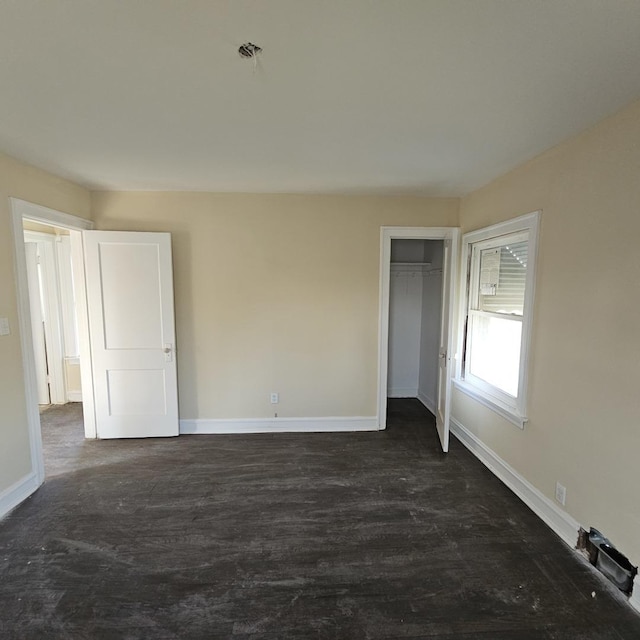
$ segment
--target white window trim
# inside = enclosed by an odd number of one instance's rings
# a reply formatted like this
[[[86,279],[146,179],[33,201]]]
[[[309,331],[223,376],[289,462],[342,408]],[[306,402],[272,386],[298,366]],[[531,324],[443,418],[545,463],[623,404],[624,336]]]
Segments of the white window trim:
[[[535,293],[535,279],[540,218],[540,210],[510,220],[465,234],[462,239],[462,262],[460,290],[461,291],[458,336],[458,354],[454,384],[458,389],[520,428],[524,428],[527,418],[527,399],[529,359],[533,314],[533,304]],[[470,288],[468,279],[472,246],[480,243],[489,244],[503,236],[522,231],[529,231],[529,251],[528,255],[524,309],[522,320],[522,333],[518,396],[510,403],[508,394],[489,392],[487,386],[475,384],[464,376],[463,352],[465,333],[465,321],[467,316]]]

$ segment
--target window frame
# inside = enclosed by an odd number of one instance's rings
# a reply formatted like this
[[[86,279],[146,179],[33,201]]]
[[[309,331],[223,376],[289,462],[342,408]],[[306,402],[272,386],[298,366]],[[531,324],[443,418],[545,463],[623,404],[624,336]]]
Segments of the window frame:
[[[459,347],[456,362],[456,375],[454,381],[457,388],[497,413],[520,428],[524,428],[527,418],[527,399],[528,375],[535,289],[535,280],[540,219],[540,210],[504,222],[464,234],[462,240],[462,252],[461,287],[458,341]],[[494,315],[503,319],[522,323],[518,386],[517,396],[513,396],[470,373],[467,346],[470,339],[470,315]],[[504,246],[508,238],[512,242],[516,240],[517,234],[526,235],[528,239],[528,253],[523,316],[512,316],[479,311],[471,307],[478,306],[479,289],[480,252],[486,249]]]

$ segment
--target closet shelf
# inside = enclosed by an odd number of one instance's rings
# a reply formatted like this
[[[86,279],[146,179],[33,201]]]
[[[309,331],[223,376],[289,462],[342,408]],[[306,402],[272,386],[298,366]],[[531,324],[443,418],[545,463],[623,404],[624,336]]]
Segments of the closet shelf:
[[[442,269],[438,267],[434,268],[430,262],[392,262],[390,265],[390,274],[392,277],[411,276],[420,276],[425,277],[438,275],[442,273]]]

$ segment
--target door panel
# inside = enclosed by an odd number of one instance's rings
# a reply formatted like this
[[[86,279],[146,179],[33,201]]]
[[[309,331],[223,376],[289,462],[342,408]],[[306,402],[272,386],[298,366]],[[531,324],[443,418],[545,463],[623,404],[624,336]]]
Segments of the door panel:
[[[453,261],[452,242],[449,238],[444,240],[442,298],[442,310],[439,352],[437,399],[436,408],[436,424],[438,433],[443,451],[447,453],[449,446],[449,430],[451,389],[449,363],[450,363],[451,339],[450,331],[453,307],[451,299],[451,287],[453,275]]]
[[[116,416],[139,415],[161,416],[166,414],[167,401],[166,394],[166,379],[163,371],[158,369],[149,369],[145,370],[111,370],[107,372],[108,402],[110,415]]]
[[[88,231],[83,233],[85,252],[90,335],[97,432],[99,438],[150,437],[179,435],[178,416],[172,269],[170,235],[165,233],[114,232]]]
[[[104,318],[105,342],[108,349],[147,349],[162,348],[162,318],[159,261],[159,249],[158,245],[140,244],[113,244],[101,243],[99,247],[99,255],[102,277],[102,298]],[[130,309],[136,309],[135,315],[130,313]]]

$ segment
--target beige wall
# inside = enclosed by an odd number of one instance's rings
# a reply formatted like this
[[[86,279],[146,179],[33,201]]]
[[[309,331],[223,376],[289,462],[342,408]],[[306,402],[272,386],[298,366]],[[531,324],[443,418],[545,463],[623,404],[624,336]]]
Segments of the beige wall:
[[[529,421],[523,432],[458,391],[454,392],[453,415],[548,497],[553,499],[556,480],[567,487],[566,510],[585,527],[597,526],[636,563],[640,563],[640,510],[638,506],[640,435],[640,395],[638,388],[640,305],[640,102],[575,138],[561,145],[463,199],[459,218],[464,232],[539,209],[543,209],[536,292],[529,388]]]
[[[30,231],[48,234],[51,235],[56,235],[56,228],[50,226],[27,220],[23,221],[23,229],[26,231]]]
[[[458,200],[395,197],[240,195],[184,193],[93,193],[93,211],[97,229],[167,231],[173,234],[180,407],[182,418],[248,418],[273,416],[275,410],[281,417],[370,416],[376,415],[380,230],[381,225],[457,226]],[[281,401],[276,407],[269,402],[269,392],[279,392]]]
[[[67,393],[81,394],[82,390],[80,364],[75,362],[77,358],[69,359],[71,358],[65,358],[64,364],[65,382]]]
[[[12,334],[0,338],[0,444],[0,494],[31,471],[31,465],[19,330],[18,324],[14,269],[14,256],[11,226],[9,197],[15,197],[65,212],[85,217],[90,217],[90,197],[89,192],[73,184],[44,172],[22,164],[0,153],[0,317],[8,317]]]
[[[23,229],[26,231],[30,231],[42,233],[59,236],[67,236],[70,234],[70,230],[43,224],[42,224],[28,220],[25,220],[23,224]]]

